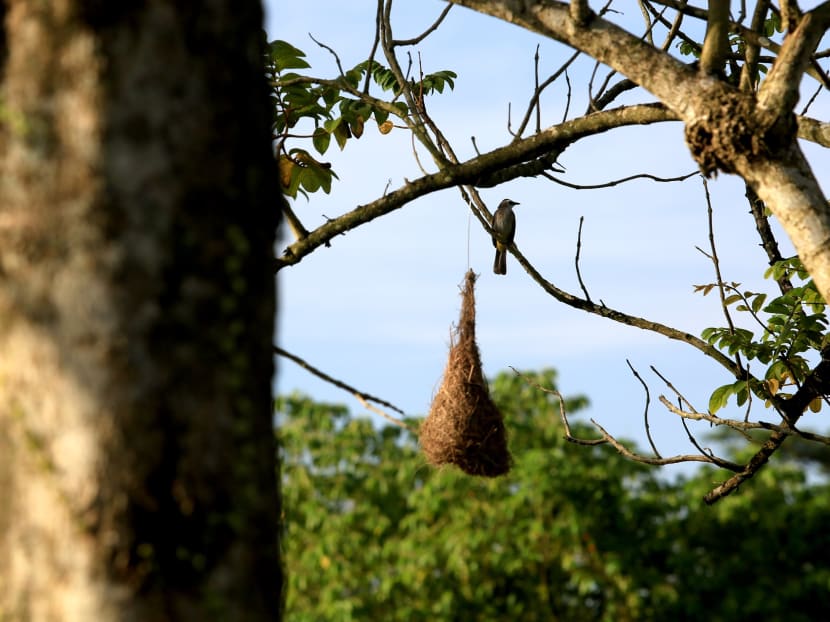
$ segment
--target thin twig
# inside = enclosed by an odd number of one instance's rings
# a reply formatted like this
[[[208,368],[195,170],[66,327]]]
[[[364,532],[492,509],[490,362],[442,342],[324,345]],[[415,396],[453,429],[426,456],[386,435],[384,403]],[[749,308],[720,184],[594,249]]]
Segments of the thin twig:
[[[363,92],[368,94],[374,59],[380,40],[381,34],[383,11],[383,0],[378,0],[377,5],[375,34],[373,43],[367,62],[366,78],[364,84]]]
[[[566,93],[566,100],[562,120],[563,124],[567,120],[571,101],[572,91],[572,87],[567,69],[566,69],[564,73],[567,88]]]
[[[518,138],[524,133],[533,111],[537,109],[541,93],[561,75],[564,73],[567,81],[567,68],[582,54],[577,50],[552,74],[545,80],[537,86],[528,104],[528,107],[522,120],[519,124],[516,132],[510,132],[514,137]]]
[[[581,248],[581,239],[584,216],[580,216],[579,223],[575,257],[575,268],[578,281],[581,288],[587,301],[591,302],[590,296],[584,284],[581,274],[579,263]]]
[[[769,265],[773,265],[783,259],[779,249],[778,244],[768,220],[764,203],[758,196],[749,184],[745,184],[745,194],[750,206],[750,211],[754,219],[757,231],[761,239],[761,245],[764,249],[768,257]],[[783,276],[777,280],[781,293],[784,294],[791,290],[793,286],[788,277]]]
[[[391,40],[391,47],[416,45],[437,29],[446,17],[454,5],[448,3],[439,16],[432,25],[419,35],[413,38],[401,40]]]
[[[711,253],[710,258],[714,267],[716,276],[721,306],[731,335],[735,333],[735,327],[726,301],[725,288],[720,268],[716,247],[713,226],[713,209],[707,181],[705,176],[701,175],[705,196],[707,208],[708,236],[710,244]],[[743,365],[740,355],[737,351],[734,356],[737,367],[742,369]]]
[[[333,385],[350,393],[354,396],[365,406],[396,425],[403,427],[411,431],[415,431],[409,424],[367,404],[369,401],[374,402],[405,416],[405,412],[389,402],[357,389],[325,373],[310,364],[300,357],[290,353],[278,346],[273,347],[275,353],[291,360],[319,378]]]
[[[650,394],[648,386],[627,358],[626,363],[634,376],[641,384],[645,392],[644,425],[648,441],[653,451],[658,458],[662,458],[662,457],[655,444],[650,433],[650,429],[648,416],[650,401]]]
[[[657,375],[676,396],[680,401],[681,403],[685,403],[691,410],[697,412],[695,408],[674,386],[664,375],[660,373],[654,365],[650,365],[650,368],[655,375]]]
[[[560,415],[563,425],[566,440],[571,443],[583,446],[595,446],[605,444],[609,444],[622,455],[630,460],[654,466],[659,466],[689,462],[703,462],[721,465],[718,459],[705,455],[677,455],[669,457],[656,457],[644,456],[631,451],[620,442],[592,418],[591,422],[599,431],[602,437],[598,439],[582,439],[572,435],[564,405],[564,399],[559,391],[541,386],[514,368],[510,368],[518,375],[531,385],[546,393],[554,395],[559,399],[560,407]],[[723,461],[724,468],[729,468],[729,462]],[[741,469],[741,465],[734,465],[736,471]]]
[[[656,182],[667,183],[684,181],[689,178],[699,174],[699,170],[690,173],[675,177],[665,178],[646,173],[637,174],[616,180],[611,181],[598,184],[586,185],[575,184],[561,179],[549,174],[543,173],[543,176],[556,183],[570,188],[579,190],[608,188],[637,179],[648,179]]]
[[[308,35],[316,44],[329,52],[334,58],[336,62],[340,76],[344,76],[345,74],[339,57],[337,53],[329,46],[319,41],[309,32]]]
[[[537,43],[534,59],[534,81],[535,93],[539,93],[539,60],[540,58],[539,53],[540,45]],[[541,102],[539,97],[535,97],[536,121],[536,133],[541,132]]]

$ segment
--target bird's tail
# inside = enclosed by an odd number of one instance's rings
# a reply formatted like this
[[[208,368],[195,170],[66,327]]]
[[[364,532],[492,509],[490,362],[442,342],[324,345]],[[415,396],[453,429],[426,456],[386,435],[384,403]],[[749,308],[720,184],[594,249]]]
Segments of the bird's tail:
[[[496,274],[506,275],[507,273],[506,267],[507,259],[506,254],[507,256],[506,250],[500,250],[497,248],[495,256],[493,268],[493,272]]]

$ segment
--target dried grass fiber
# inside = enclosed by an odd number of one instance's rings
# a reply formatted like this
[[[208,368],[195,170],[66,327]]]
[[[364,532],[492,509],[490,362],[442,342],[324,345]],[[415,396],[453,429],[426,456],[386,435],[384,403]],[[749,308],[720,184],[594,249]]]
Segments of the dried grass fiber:
[[[427,459],[432,465],[454,464],[467,474],[481,476],[493,477],[508,473],[511,463],[502,414],[490,398],[488,386],[482,372],[479,350],[475,338],[475,304],[474,293],[475,273],[471,270],[466,274],[459,322],[452,341],[442,383],[434,399],[428,416],[420,427],[420,444]]]

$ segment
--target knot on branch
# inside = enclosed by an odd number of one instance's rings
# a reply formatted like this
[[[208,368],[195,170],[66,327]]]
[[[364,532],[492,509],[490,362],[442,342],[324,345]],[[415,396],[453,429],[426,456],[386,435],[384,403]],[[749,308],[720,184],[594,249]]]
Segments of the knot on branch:
[[[794,115],[790,113],[774,118],[757,108],[753,99],[723,94],[715,98],[708,107],[708,115],[686,125],[685,133],[686,141],[693,157],[706,177],[711,177],[719,171],[734,174],[737,170],[737,163],[741,161],[750,162],[773,154],[795,139],[797,128]]]

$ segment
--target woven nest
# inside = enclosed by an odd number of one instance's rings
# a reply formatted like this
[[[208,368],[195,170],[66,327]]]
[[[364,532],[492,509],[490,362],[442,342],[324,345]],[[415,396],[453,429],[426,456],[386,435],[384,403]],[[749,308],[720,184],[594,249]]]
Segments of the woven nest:
[[[454,464],[467,474],[481,476],[494,477],[507,473],[511,465],[511,458],[507,446],[506,432],[502,415],[490,397],[487,383],[482,372],[479,351],[475,339],[475,310],[474,291],[475,273],[468,271],[462,293],[462,304],[459,323],[452,341],[442,384],[433,400],[429,414],[420,427],[420,444],[427,459],[432,465]]]

